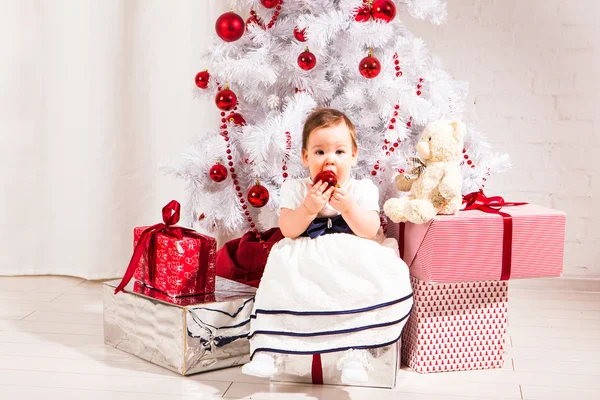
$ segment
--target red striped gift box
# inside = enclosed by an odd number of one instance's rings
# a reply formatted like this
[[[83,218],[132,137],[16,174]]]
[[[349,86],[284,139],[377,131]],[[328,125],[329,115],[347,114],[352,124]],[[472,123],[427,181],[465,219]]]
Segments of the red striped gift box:
[[[508,275],[510,279],[548,277],[554,277],[562,275],[566,217],[564,212],[530,204],[502,208],[502,212],[510,214],[512,218],[512,236],[504,237],[504,223],[501,215],[475,210],[461,211],[455,215],[439,215],[427,224],[404,223],[404,231],[399,240],[404,260],[410,268],[411,275],[422,281],[430,283],[465,282],[499,280],[506,270],[506,261],[502,259],[508,243],[512,246]]]

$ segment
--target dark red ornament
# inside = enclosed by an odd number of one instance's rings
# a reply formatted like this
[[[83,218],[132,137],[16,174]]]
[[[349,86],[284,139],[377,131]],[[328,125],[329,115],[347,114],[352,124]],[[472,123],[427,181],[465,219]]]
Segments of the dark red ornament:
[[[361,60],[359,66],[359,70],[362,76],[369,79],[375,78],[381,71],[381,66],[379,60],[375,57],[369,55]]]
[[[237,104],[237,98],[234,92],[228,89],[225,89],[218,92],[215,98],[215,101],[218,108],[224,111],[229,111],[233,109]]]
[[[215,29],[218,36],[223,40],[227,42],[232,42],[238,40],[243,34],[245,30],[245,25],[244,21],[241,16],[233,12],[228,12],[221,15],[217,20],[215,24]]]
[[[293,32],[296,39],[297,40],[301,42],[305,42],[306,40],[305,34],[306,32],[306,28],[299,30],[298,27],[295,27]]]
[[[371,14],[375,20],[380,20],[385,22],[389,22],[393,20],[396,14],[396,7],[393,1],[389,0],[375,0],[372,5],[371,10]]]
[[[370,19],[371,15],[371,10],[368,4],[362,4],[364,5],[358,7],[354,9],[354,17],[357,22],[366,22]]]
[[[227,116],[227,120],[234,123],[235,125],[242,126],[246,125],[246,122],[244,118],[241,114],[237,113],[232,113]]]
[[[261,3],[265,8],[270,9],[275,7],[281,3],[281,0],[261,0]]]
[[[198,87],[202,89],[206,89],[208,86],[210,75],[208,71],[204,70],[205,71],[198,72],[195,77],[195,82],[197,86]]]
[[[315,176],[313,180],[313,184],[315,184],[320,181],[326,182],[329,188],[329,186],[337,186],[338,181],[337,177],[334,172],[327,170],[328,171],[323,171],[319,173]]]
[[[250,24],[255,24],[262,27],[264,30],[264,23],[262,19],[255,14],[253,15],[251,15],[246,21],[246,30]]]
[[[261,182],[257,180],[255,185],[250,188],[247,193],[247,200],[253,207],[260,208],[264,206],[268,203],[269,199],[269,192],[267,188],[259,184]]]
[[[304,70],[310,70],[315,67],[316,63],[316,58],[314,54],[310,52],[307,47],[307,49],[303,52],[299,54],[297,61],[298,65]]]
[[[217,163],[210,168],[209,175],[211,179],[215,182],[220,182],[224,181],[227,177],[228,173],[226,167],[218,163]]]

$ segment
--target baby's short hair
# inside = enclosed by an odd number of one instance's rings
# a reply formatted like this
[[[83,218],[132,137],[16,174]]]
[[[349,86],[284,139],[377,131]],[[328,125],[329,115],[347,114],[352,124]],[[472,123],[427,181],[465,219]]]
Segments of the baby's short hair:
[[[357,150],[356,129],[351,120],[342,112],[338,110],[330,108],[318,108],[311,113],[306,119],[303,130],[302,143],[302,149],[306,150],[310,134],[316,129],[329,127],[338,125],[343,122],[349,130],[354,150]]]

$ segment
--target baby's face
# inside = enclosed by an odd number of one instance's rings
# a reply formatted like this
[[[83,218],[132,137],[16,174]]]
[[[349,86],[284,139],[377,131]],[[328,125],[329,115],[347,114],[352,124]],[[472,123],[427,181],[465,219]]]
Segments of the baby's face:
[[[350,169],[356,162],[357,150],[353,148],[352,139],[349,130],[343,122],[335,126],[316,129],[310,133],[307,145],[307,149],[303,150],[303,162],[305,167],[309,168],[311,180],[320,172],[326,170],[330,170],[336,174],[340,185],[345,183],[349,177]]]

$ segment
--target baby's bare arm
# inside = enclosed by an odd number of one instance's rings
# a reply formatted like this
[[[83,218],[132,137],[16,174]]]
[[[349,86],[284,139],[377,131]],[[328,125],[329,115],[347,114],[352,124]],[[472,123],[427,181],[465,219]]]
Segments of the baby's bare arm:
[[[284,236],[290,238],[296,238],[305,231],[310,224],[317,216],[319,211],[325,206],[335,187],[328,187],[327,183],[319,181],[315,185],[311,185],[305,198],[303,203],[295,210],[282,208],[279,219],[279,226]]]
[[[283,235],[288,238],[295,238],[302,234],[316,217],[317,214],[312,213],[302,204],[298,209],[294,210],[283,208],[281,210],[279,220],[279,226]]]
[[[376,236],[380,226],[379,213],[373,210],[369,211],[362,210],[355,204],[350,210],[342,215],[344,219],[355,235],[363,238],[372,239]]]

